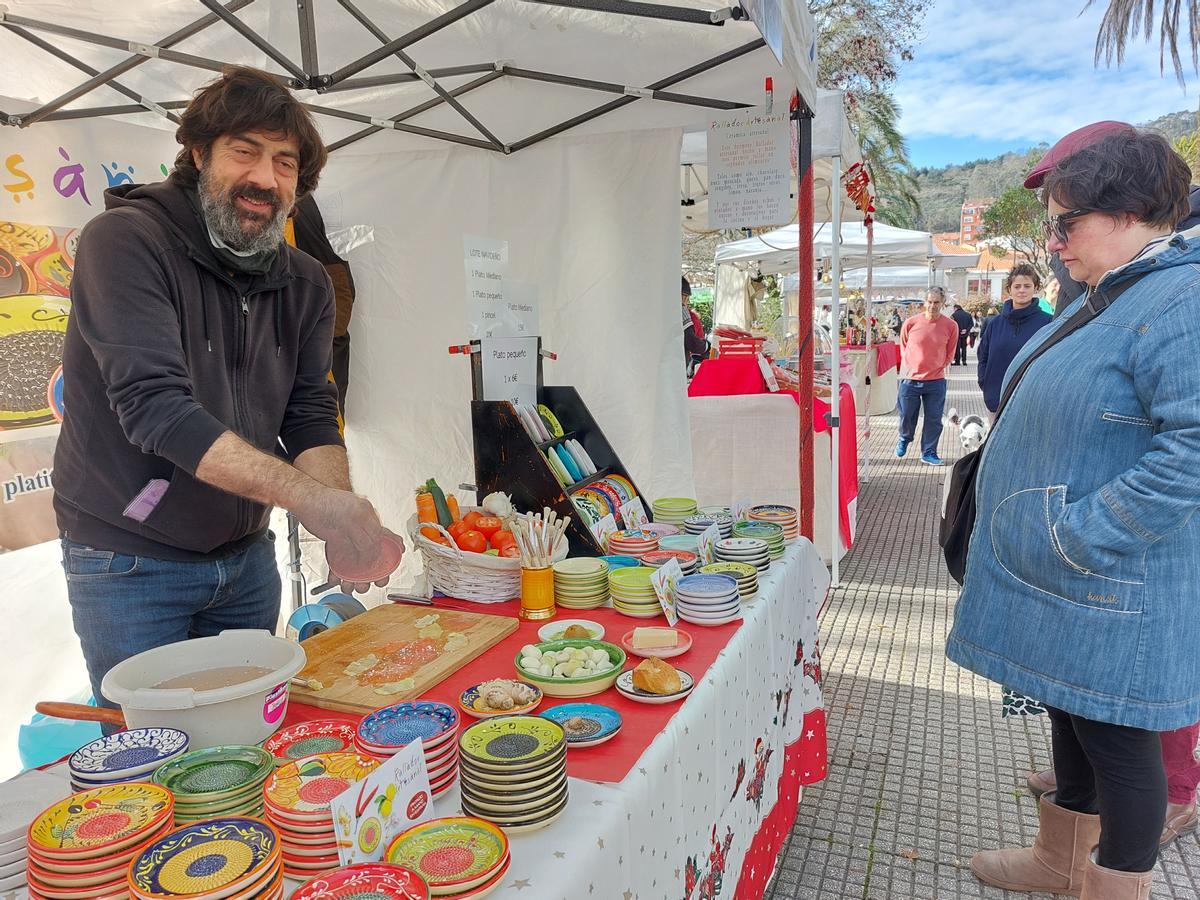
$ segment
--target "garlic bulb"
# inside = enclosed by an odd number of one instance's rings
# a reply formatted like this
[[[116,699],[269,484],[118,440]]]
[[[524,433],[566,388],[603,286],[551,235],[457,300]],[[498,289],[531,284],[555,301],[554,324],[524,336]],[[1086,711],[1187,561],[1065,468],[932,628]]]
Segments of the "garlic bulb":
[[[514,514],[510,496],[501,492],[493,492],[484,498],[481,505],[483,509],[488,515],[504,519]]]

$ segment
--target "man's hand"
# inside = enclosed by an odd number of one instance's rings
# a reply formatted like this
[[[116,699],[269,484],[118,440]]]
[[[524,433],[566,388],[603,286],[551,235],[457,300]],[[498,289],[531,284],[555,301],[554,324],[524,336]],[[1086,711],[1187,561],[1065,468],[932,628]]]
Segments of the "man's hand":
[[[327,488],[314,496],[313,502],[296,512],[301,521],[310,532],[325,542],[327,559],[334,559],[345,571],[354,572],[369,571],[378,563],[385,538],[389,537],[399,545],[403,554],[404,544],[401,538],[382,526],[374,508],[368,500],[349,491]],[[341,580],[341,587],[348,592],[365,592],[371,587],[370,583]],[[390,574],[374,583],[380,587],[387,586]],[[337,579],[338,574],[331,569],[331,575]]]

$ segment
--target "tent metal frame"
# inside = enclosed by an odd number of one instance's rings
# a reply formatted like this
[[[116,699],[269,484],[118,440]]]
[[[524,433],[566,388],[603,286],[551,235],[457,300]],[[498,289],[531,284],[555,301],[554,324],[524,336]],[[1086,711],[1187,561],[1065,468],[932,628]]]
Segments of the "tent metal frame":
[[[351,0],[336,0],[346,14],[363,26],[382,45],[328,73],[321,73],[313,0],[296,0],[301,61],[292,60],[236,15],[256,0],[197,0],[210,12],[151,45],[9,13],[0,4],[0,25],[40,49],[90,76],[85,82],[29,112],[18,114],[0,111],[0,124],[23,128],[42,122],[93,118],[150,111],[179,124],[175,110],[187,107],[189,100],[156,101],[126,87],[118,77],[152,59],[219,73],[232,63],[180,51],[171,48],[218,23],[226,25],[283,71],[274,73],[295,90],[311,90],[321,95],[423,81],[436,96],[385,119],[326,105],[306,103],[311,112],[369,126],[329,144],[331,153],[386,129],[505,154],[515,153],[643,99],[725,111],[748,108],[750,104],[677,92],[667,89],[767,45],[760,37],[643,87],[518,67],[505,60],[424,70],[406,51],[422,39],[489,6],[495,0],[468,0],[400,36],[392,37]],[[504,143],[458,99],[501,78],[535,81],[620,96],[512,143]],[[522,0],[530,4],[661,20],[694,26],[715,27],[750,17],[739,5],[713,11],[629,0]],[[128,52],[133,55],[102,72],[38,35],[43,33]],[[443,104],[453,109],[478,137],[409,124],[405,121]],[[67,105],[104,85],[128,97],[133,103],[66,109]],[[359,74],[387,58],[398,58],[410,71],[377,76]],[[473,74],[481,77],[449,89],[439,79]]]

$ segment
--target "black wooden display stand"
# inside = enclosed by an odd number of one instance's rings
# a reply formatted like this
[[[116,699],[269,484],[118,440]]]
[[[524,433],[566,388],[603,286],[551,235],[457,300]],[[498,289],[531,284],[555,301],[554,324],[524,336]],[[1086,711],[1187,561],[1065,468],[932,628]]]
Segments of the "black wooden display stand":
[[[537,370],[537,403],[546,405],[555,415],[564,430],[563,437],[538,443],[528,434],[511,402],[482,400],[482,355],[477,341],[471,344],[473,394],[472,423],[477,489],[480,497],[495,491],[509,493],[517,509],[537,512],[548,506],[561,517],[571,516],[568,535],[571,556],[595,556],[605,553],[568,495],[572,492],[608,475],[621,475],[632,483],[649,516],[652,505],[637,486],[575,388],[571,386],[544,386],[540,343]],[[572,438],[580,442],[597,468],[597,472],[566,488],[561,485],[543,454],[548,448]]]

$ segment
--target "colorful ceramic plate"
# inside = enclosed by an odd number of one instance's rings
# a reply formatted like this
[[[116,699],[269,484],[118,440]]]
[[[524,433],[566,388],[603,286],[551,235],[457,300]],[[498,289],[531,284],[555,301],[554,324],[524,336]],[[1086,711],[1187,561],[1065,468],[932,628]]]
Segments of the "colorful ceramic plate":
[[[516,715],[530,712],[539,706],[543,698],[543,693],[537,686],[525,683],[536,693],[535,698],[528,704],[510,709],[495,709],[484,704],[482,695],[480,691],[482,684],[472,686],[463,691],[459,699],[459,706],[461,711],[475,718],[488,718],[497,716]]]
[[[694,689],[694,678],[684,670],[676,669],[681,680],[682,686],[681,690],[672,694],[663,695],[646,692],[634,687],[632,678],[633,670],[624,671],[615,684],[618,692],[627,698],[634,701],[653,705],[674,702],[684,698]]]
[[[571,639],[563,636],[563,631],[572,626],[579,626],[589,631],[589,640],[600,640],[604,638],[605,630],[602,625],[589,620],[563,619],[546,624],[539,629],[538,634],[540,640],[546,642]]]
[[[69,757],[68,764],[72,774],[93,780],[126,780],[148,773],[185,752],[188,746],[187,733],[171,728],[139,728],[119,732],[93,741],[78,750]]]
[[[563,729],[557,724],[537,716],[514,716],[482,721],[467,728],[460,737],[460,751],[469,758],[492,766],[519,767],[530,766],[553,755],[560,750],[565,740]]]
[[[149,845],[134,859],[129,869],[129,884],[138,894],[147,898],[171,898],[183,895],[227,895],[257,880],[277,863],[280,850],[280,837],[273,827],[264,822],[246,818],[225,818],[211,820],[180,829]]]
[[[492,823],[471,817],[445,817],[421,823],[399,834],[389,845],[385,854],[386,861],[411,869],[424,879],[435,894],[458,893],[490,880],[509,858],[508,840],[502,831]]]
[[[30,848],[48,857],[73,859],[107,855],[146,838],[171,819],[173,811],[173,799],[169,791],[157,785],[136,782],[102,787],[74,795],[51,806],[30,823],[27,835]]]
[[[610,707],[593,703],[567,703],[545,711],[540,716],[555,722],[562,727],[569,747],[590,747],[604,742],[615,736],[621,728],[622,722],[620,714]]]
[[[543,404],[538,404],[537,412],[548,425],[553,438],[562,438],[565,432],[559,421],[549,407]]]
[[[460,799],[464,813],[482,818],[505,829],[516,828],[538,824],[558,815],[563,811],[569,800],[569,795],[565,784],[560,792],[552,798],[552,802],[541,806],[513,812],[509,814],[495,812],[476,806],[467,796]]]
[[[332,799],[378,767],[379,761],[365,758],[354,752],[342,752],[316,755],[286,763],[271,774],[264,787],[264,798],[269,805],[292,815],[310,813],[328,814],[329,804]]]
[[[598,577],[606,572],[608,567],[604,560],[585,557],[577,557],[560,560],[552,565],[555,575],[565,577]]]
[[[552,448],[561,463],[569,474],[572,483],[578,482],[585,477],[573,456],[565,447],[559,445]]]
[[[674,629],[677,635],[677,645],[663,648],[647,648],[635,649],[632,645],[634,630],[628,631],[621,639],[621,646],[629,653],[644,658],[653,658],[666,659],[681,655],[689,650],[692,645],[692,639],[689,633],[681,629]]]
[[[362,863],[341,868],[331,873],[315,878],[298,888],[292,895],[292,900],[430,900],[431,894],[428,886],[420,875],[408,868],[384,863]]]
[[[359,725],[358,735],[362,743],[379,747],[402,747],[419,738],[428,744],[457,729],[460,719],[456,710],[447,704],[431,702],[407,702],[383,708],[365,717]]]
[[[232,745],[191,751],[159,768],[153,775],[153,782],[166,788],[176,795],[204,795],[214,801],[223,795],[239,793],[249,785],[263,782],[275,767],[275,761],[271,754],[260,747]]]
[[[321,753],[340,752],[352,750],[357,724],[346,720],[326,719],[305,722],[283,729],[264,742],[263,747],[279,760],[286,761]]]

